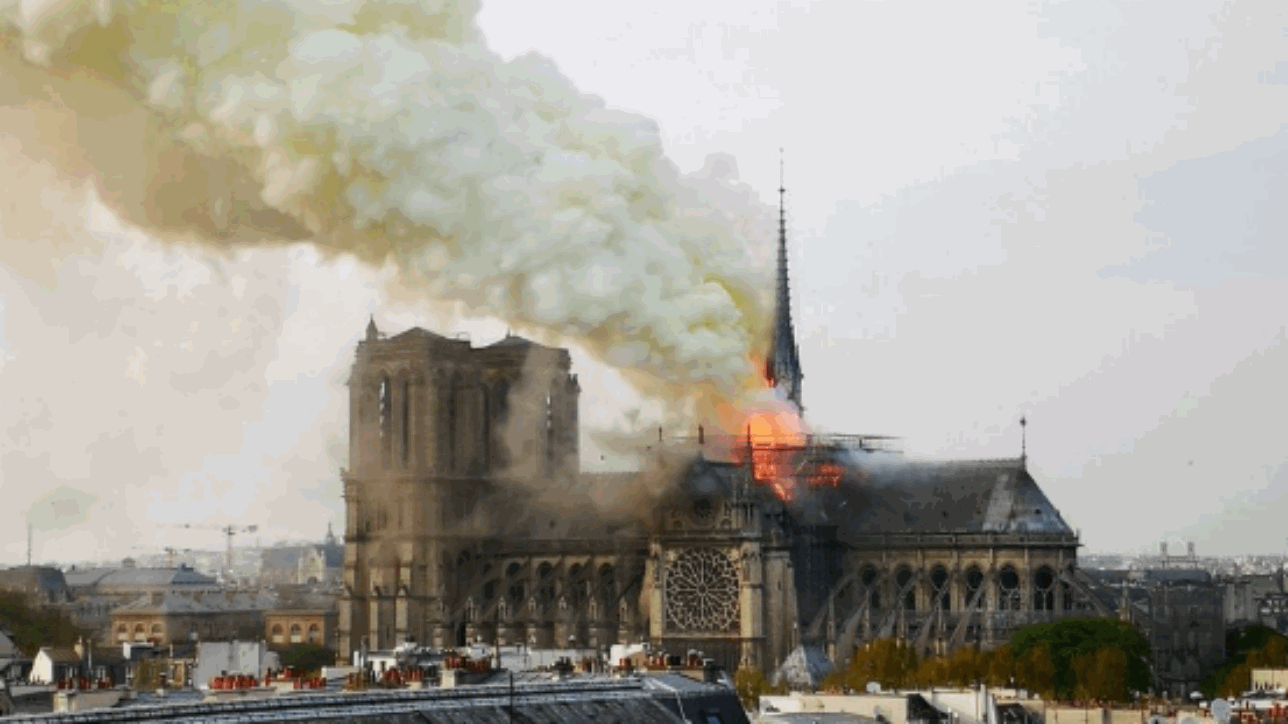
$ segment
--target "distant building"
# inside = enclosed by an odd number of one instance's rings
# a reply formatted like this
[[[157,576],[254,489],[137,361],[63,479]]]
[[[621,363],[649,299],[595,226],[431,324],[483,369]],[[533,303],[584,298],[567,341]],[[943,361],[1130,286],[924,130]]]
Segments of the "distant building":
[[[21,566],[0,570],[0,592],[21,595],[28,606],[34,608],[44,608],[63,605],[71,600],[72,594],[62,571],[56,568],[41,566]]]
[[[151,597],[158,594],[196,597],[219,592],[220,586],[216,579],[200,573],[185,565],[174,568],[137,568],[128,558],[122,568],[108,568],[72,569],[63,574],[73,599],[63,607],[77,627],[94,633],[97,639],[104,643],[116,643],[120,640],[110,634],[111,612],[118,607],[132,603],[143,597]]]
[[[33,684],[51,684],[58,681],[79,676],[82,672],[83,661],[81,656],[74,650],[70,648],[54,647],[42,647],[35,657],[28,681]]]
[[[315,545],[289,546],[276,546],[262,551],[259,583],[265,588],[285,585],[307,585],[338,589],[343,577],[343,544],[336,541],[329,529],[326,542]]]
[[[1118,608],[1120,620],[1128,621],[1150,642],[1155,691],[1176,696],[1187,697],[1225,661],[1224,588],[1205,570],[1169,568],[1138,571],[1087,571],[1099,584],[1095,592]]]
[[[1223,578],[1221,584],[1224,590],[1224,619],[1227,627],[1236,628],[1252,625],[1263,625],[1281,632],[1288,631],[1288,599],[1283,572],[1269,574],[1238,575]]]
[[[312,593],[304,593],[299,595],[281,596],[274,606],[265,611],[265,637],[270,646],[277,648],[298,644],[334,646],[338,622],[337,600],[335,596]]]
[[[189,596],[172,593],[154,593],[112,610],[111,627],[113,643],[150,643],[159,645],[178,644],[192,641],[257,640],[262,637],[264,628],[264,602],[249,594],[212,594]]]

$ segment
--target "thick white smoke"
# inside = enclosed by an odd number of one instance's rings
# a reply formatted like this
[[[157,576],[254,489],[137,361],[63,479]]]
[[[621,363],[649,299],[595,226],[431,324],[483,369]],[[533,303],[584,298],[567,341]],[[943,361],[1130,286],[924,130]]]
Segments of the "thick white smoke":
[[[0,4],[8,34],[4,42],[0,101],[37,108],[45,122],[20,137],[69,176],[92,181],[100,197],[125,218],[160,238],[218,246],[309,241],[332,253],[351,253],[378,267],[392,260],[402,269],[401,290],[464,303],[475,313],[494,314],[517,325],[574,339],[676,410],[696,401],[732,395],[753,376],[747,355],[764,335],[771,276],[761,253],[771,242],[773,210],[760,204],[724,159],[715,159],[704,174],[685,178],[663,155],[654,122],[606,108],[601,100],[578,93],[547,60],[533,54],[507,63],[486,48],[475,26],[476,5],[468,0],[272,1],[56,0]]]

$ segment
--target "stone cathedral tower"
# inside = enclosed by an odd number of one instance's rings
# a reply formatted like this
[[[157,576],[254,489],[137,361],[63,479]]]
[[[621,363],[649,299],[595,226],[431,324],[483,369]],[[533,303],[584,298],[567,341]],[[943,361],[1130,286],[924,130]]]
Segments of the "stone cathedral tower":
[[[484,348],[417,328],[388,338],[379,333],[373,319],[359,345],[350,378],[350,465],[343,475],[346,515],[344,589],[340,607],[339,654],[347,660],[356,649],[388,649],[407,639],[440,646],[454,646],[461,635],[454,610],[458,594],[452,563],[461,539],[480,535],[473,515],[480,502],[508,480],[540,481],[578,474],[578,381],[570,372],[569,353],[511,336]]]

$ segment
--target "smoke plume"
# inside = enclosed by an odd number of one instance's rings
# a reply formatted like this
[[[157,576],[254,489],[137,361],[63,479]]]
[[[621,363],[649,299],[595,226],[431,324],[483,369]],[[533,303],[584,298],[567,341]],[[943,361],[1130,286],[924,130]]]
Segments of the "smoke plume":
[[[764,254],[772,233],[772,210],[761,205],[727,159],[713,159],[704,173],[684,177],[664,155],[652,120],[607,109],[600,99],[580,94],[549,62],[534,53],[507,63],[486,48],[475,24],[476,4],[468,0],[261,1],[57,0],[3,4],[6,33],[0,58],[0,103],[24,106],[42,122],[16,130],[26,154],[86,183],[122,217],[160,239],[226,250],[253,245],[311,242],[328,254],[351,254],[374,266],[398,265],[399,292],[463,303],[472,313],[497,315],[521,328],[573,339],[628,375],[641,391],[697,416],[694,401],[733,397],[752,375],[747,352],[765,335],[770,281]]]
[[[42,533],[57,532],[88,521],[92,506],[99,501],[99,496],[62,485],[35,501],[26,513],[26,519],[31,528]]]

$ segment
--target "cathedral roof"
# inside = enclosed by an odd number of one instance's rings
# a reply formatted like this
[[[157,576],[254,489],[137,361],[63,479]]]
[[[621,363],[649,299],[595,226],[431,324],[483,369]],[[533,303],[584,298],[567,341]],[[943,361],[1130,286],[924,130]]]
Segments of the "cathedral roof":
[[[847,533],[1024,533],[1073,535],[1071,529],[1025,468],[1022,459],[933,462],[899,462],[878,466],[858,466],[829,497],[833,499],[819,509],[832,512],[830,517]]]

